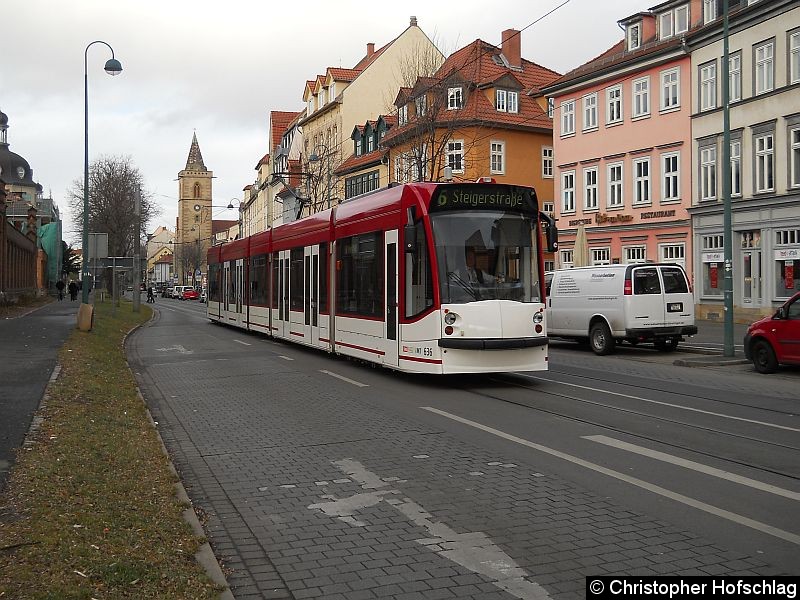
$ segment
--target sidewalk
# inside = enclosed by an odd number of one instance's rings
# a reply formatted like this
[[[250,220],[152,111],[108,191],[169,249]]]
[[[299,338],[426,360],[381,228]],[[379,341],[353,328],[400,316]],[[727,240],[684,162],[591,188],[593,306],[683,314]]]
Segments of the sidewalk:
[[[67,338],[76,326],[76,316],[80,301],[56,300],[22,316],[0,320],[0,378],[0,490],[5,486],[8,473],[14,461],[16,450],[21,447],[31,424],[33,415],[40,403],[46,386],[56,365],[58,353]]]
[[[725,329],[724,323],[720,321],[697,320],[696,324],[698,328],[698,334],[687,339],[678,346],[678,350],[686,354],[690,354],[694,356],[683,356],[672,363],[676,366],[692,367],[713,366],[727,366],[747,364],[751,361],[744,359],[743,340],[749,325],[741,324],[734,324],[733,331],[734,356],[730,357],[723,356]]]

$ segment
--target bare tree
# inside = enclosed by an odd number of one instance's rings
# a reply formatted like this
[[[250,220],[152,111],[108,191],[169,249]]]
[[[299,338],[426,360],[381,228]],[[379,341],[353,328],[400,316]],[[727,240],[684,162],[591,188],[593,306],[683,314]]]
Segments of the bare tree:
[[[146,239],[149,222],[159,215],[159,211],[151,196],[143,190],[143,178],[140,171],[132,163],[130,157],[112,156],[103,156],[89,166],[89,214],[88,229],[92,232],[108,233],[109,253],[113,256],[133,256],[136,241]],[[83,178],[74,181],[69,192],[68,200],[71,210],[73,226],[78,231],[82,231],[84,219]],[[135,195],[141,189],[141,216],[140,229],[136,232]]]

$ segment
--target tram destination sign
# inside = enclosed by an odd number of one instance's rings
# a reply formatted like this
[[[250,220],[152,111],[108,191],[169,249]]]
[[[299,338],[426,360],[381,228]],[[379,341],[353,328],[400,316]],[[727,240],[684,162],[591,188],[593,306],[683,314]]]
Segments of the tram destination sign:
[[[453,184],[438,187],[433,193],[430,204],[429,212],[457,211],[462,210],[484,210],[514,212],[528,214],[533,216],[537,215],[537,204],[535,194],[531,188],[507,185]]]

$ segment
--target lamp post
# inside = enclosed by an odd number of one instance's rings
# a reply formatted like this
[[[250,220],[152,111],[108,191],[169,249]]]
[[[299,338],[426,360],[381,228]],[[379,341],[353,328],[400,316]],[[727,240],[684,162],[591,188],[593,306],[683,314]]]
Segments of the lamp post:
[[[82,250],[83,254],[82,275],[82,304],[89,304],[89,240],[89,183],[88,116],[88,51],[91,46],[98,43],[104,44],[111,50],[112,58],[106,61],[104,69],[109,75],[116,76],[122,71],[121,63],[115,59],[113,48],[107,43],[97,39],[86,46],[84,54],[84,62],[85,70],[84,74],[85,86],[85,131],[84,164],[83,215]]]
[[[734,343],[733,261],[732,257],[733,253],[731,181],[730,144],[731,139],[730,132],[729,64],[729,5],[728,0],[723,0],[722,6],[723,14],[723,45],[722,68],[723,140],[722,158],[723,186],[723,241],[724,263],[723,289],[724,311],[723,355],[728,358],[735,356]]]
[[[201,225],[199,222],[197,225],[192,227],[189,231],[193,231],[197,230],[197,237],[196,252],[194,253],[195,263],[192,267],[192,277],[193,287],[196,287],[197,280],[196,279],[196,272],[199,268],[202,263],[202,250],[200,236],[201,238]]]

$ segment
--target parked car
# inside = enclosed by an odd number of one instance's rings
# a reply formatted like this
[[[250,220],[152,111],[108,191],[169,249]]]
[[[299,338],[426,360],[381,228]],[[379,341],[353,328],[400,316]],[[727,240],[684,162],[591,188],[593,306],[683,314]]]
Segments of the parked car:
[[[744,338],[744,347],[745,357],[753,362],[755,369],[760,373],[767,374],[775,372],[780,364],[787,364],[800,365],[800,291],[782,305],[773,316],[763,318],[751,324]]]
[[[164,287],[162,291],[161,296],[167,298],[171,298],[173,293],[174,289],[173,287]]]
[[[652,342],[657,350],[668,352],[675,349],[683,336],[696,334],[693,296],[684,270],[677,264],[629,264],[583,267],[553,271],[551,280],[546,273],[547,307],[547,328],[549,336],[588,341],[592,351],[600,356],[614,352],[616,343],[624,340],[634,344],[641,342]]]
[[[200,294],[197,290],[192,287],[188,286],[181,292],[180,300],[195,300],[199,298]]]
[[[182,299],[184,298],[182,296],[185,289],[192,289],[192,286],[188,286],[178,285],[179,286],[174,286],[171,298]]]

